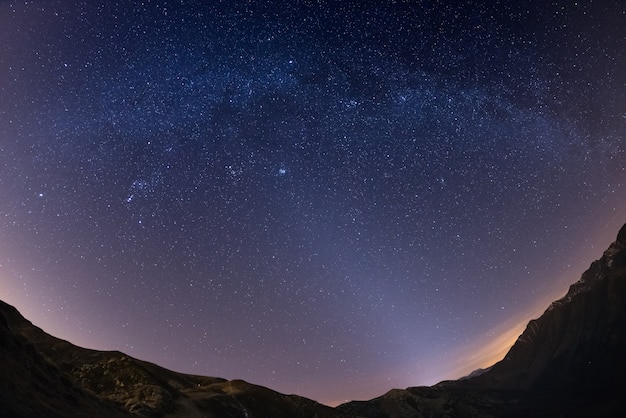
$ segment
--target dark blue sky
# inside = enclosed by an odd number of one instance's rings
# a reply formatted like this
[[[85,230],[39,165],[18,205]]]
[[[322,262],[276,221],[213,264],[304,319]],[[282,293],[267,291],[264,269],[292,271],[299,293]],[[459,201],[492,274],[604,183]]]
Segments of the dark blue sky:
[[[566,290],[611,241],[626,218],[625,2],[441,2],[437,1],[143,2],[3,1],[0,12],[0,296],[50,333],[92,348],[116,349],[179,371],[247,380],[328,403],[378,396],[393,387],[430,384],[489,365],[529,319]]]

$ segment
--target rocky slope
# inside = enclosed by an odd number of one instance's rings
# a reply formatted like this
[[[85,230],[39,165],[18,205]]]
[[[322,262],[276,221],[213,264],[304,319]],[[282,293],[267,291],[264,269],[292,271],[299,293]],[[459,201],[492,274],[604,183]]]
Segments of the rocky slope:
[[[413,388],[391,391],[379,398],[366,402],[353,402],[340,406],[338,410],[371,417],[474,416],[626,416],[626,294],[626,224],[620,231],[616,240],[604,253],[601,259],[592,263],[580,280],[572,285],[565,297],[552,303],[541,317],[531,321],[502,361],[485,370],[456,381],[443,382],[430,388]]]
[[[283,394],[239,380],[229,381],[224,379],[183,374],[174,372],[144,361],[138,360],[119,352],[104,352],[81,348],[47,334],[22,317],[14,307],[0,301],[0,410],[0,417],[241,417],[350,417],[307,398]]]
[[[0,417],[67,417],[71,416],[82,417],[124,417],[129,415],[112,402],[107,401],[82,387],[56,365],[43,355],[27,337],[17,330],[16,326],[26,322],[14,308],[0,301]]]
[[[503,360],[496,364],[487,372],[469,381],[482,387],[517,389],[540,393],[549,393],[601,401],[613,399],[626,392],[626,296],[626,225],[620,232],[617,239],[604,253],[601,259],[594,262],[578,281],[571,286],[565,297],[553,303],[539,319],[531,321]]]

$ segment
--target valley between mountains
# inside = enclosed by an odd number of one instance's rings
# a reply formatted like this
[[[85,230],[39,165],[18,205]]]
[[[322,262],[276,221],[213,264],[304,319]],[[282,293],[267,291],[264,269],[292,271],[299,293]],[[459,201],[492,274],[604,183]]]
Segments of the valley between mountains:
[[[392,418],[425,417],[496,417],[557,416],[604,417],[623,416],[626,412],[626,359],[626,224],[600,259],[594,262],[571,287],[564,297],[552,303],[541,317],[530,322],[503,360],[486,369],[455,381],[445,381],[433,386],[391,390],[379,397],[368,401],[354,401],[332,408],[303,397],[278,393],[270,389],[242,381],[178,373],[115,351],[98,351],[82,348],[47,334],[27,320],[13,307],[0,301],[0,416],[5,417],[344,417]]]

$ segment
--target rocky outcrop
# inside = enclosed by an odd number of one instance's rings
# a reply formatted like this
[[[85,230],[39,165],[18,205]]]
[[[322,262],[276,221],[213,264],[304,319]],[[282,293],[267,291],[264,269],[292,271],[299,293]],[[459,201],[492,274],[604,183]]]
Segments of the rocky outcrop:
[[[82,387],[56,365],[44,356],[30,340],[18,330],[27,322],[15,309],[0,300],[0,417],[103,417],[127,417],[131,416],[116,404],[100,397]]]

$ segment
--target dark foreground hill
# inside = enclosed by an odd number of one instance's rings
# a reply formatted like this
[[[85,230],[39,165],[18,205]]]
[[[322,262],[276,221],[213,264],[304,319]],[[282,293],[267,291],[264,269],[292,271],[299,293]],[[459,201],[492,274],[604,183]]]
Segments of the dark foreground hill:
[[[309,399],[293,395],[286,395],[242,381],[190,375],[174,372],[150,363],[135,359],[120,352],[106,352],[81,348],[47,334],[22,317],[14,307],[0,301],[0,417],[217,417],[350,417]]]
[[[239,380],[229,381],[223,379],[182,374],[115,352],[88,350],[48,335],[21,316],[15,308],[0,301],[0,417],[325,417],[488,417],[564,416],[599,417],[626,416],[626,224],[601,259],[595,262],[570,289],[566,296],[552,304],[539,319],[531,321],[504,359],[487,370],[456,381],[443,382],[434,386],[392,390],[380,397],[369,401],[351,402],[333,409],[299,396],[286,395]]]

